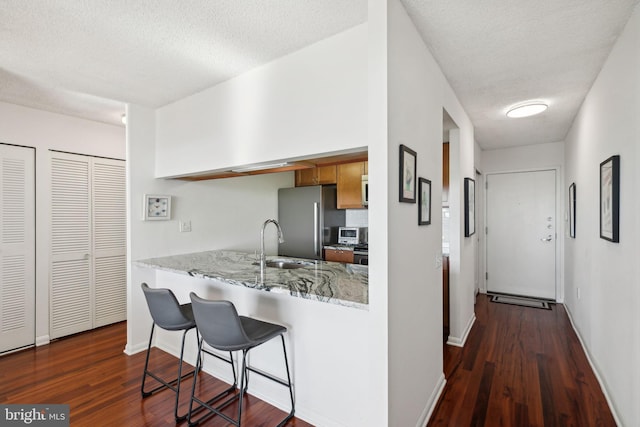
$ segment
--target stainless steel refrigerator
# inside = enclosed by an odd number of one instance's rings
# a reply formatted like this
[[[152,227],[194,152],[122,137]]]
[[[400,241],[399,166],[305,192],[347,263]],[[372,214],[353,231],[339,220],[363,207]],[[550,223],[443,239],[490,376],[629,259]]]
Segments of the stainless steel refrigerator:
[[[278,196],[278,221],[282,229],[284,237],[284,243],[279,244],[278,255],[287,256],[311,259],[322,259],[324,245],[337,242],[337,228],[345,225],[345,211],[336,209],[336,185],[312,186],[279,189]]]

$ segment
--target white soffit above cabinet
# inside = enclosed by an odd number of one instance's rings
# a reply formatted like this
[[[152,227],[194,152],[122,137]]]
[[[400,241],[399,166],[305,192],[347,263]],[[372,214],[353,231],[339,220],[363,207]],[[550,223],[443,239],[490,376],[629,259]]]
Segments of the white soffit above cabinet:
[[[367,21],[369,3],[365,0],[277,0],[199,0],[184,2],[141,0],[126,2],[23,0],[4,0],[0,9],[0,101],[42,109],[119,125],[125,102],[156,109]],[[400,0],[473,122],[476,139],[484,149],[562,141],[583,100],[639,0],[492,0],[486,1]],[[504,115],[509,105],[529,99],[549,100],[549,109],[538,117],[510,120]]]

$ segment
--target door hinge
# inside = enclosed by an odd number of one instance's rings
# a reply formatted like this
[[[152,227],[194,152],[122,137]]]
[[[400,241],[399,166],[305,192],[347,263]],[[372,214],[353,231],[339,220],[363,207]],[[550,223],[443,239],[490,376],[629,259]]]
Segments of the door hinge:
[[[485,189],[488,189],[488,181],[485,181]]]
[[[485,275],[485,279],[488,280],[488,272],[486,272]]]
[[[488,234],[488,227],[485,227],[485,234]]]

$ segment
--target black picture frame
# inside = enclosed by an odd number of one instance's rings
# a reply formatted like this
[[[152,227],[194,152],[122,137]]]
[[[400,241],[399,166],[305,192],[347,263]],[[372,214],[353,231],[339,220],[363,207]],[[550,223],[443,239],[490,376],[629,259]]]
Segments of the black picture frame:
[[[418,197],[419,201],[418,206],[418,225],[427,225],[431,224],[431,181],[425,178],[420,177],[418,180]]]
[[[471,178],[464,178],[464,206],[465,220],[464,227],[465,237],[469,237],[475,234],[475,188],[475,180]]]
[[[619,242],[619,221],[620,187],[620,155],[615,155],[600,163],[600,238],[617,243]]]
[[[401,143],[399,153],[399,201],[405,203],[416,203],[416,175],[417,153]]]
[[[576,184],[572,183],[569,187],[569,235],[572,239],[576,237]]]

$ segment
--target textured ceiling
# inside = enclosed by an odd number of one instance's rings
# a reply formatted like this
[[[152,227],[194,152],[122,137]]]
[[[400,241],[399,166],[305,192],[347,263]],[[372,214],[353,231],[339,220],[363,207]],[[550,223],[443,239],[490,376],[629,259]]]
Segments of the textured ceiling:
[[[152,107],[158,107],[192,94],[253,68],[366,21],[367,0],[276,0],[200,0],[186,1],[164,0],[137,0],[133,1],[85,0],[1,0],[0,12],[0,100],[115,123],[119,121],[126,102]],[[107,113],[102,117],[98,114],[101,109]],[[89,100],[84,94],[92,95]]]
[[[402,0],[406,8],[474,124],[475,137],[480,146],[486,149],[560,141],[564,139],[581,104],[638,1],[634,0],[462,0],[453,1],[433,0]],[[508,119],[504,114],[510,105],[531,99],[541,99],[549,102],[549,109],[543,114],[530,118]]]
[[[367,0],[192,0],[188,1],[158,0],[111,1],[105,0],[0,0],[0,101],[8,102],[109,123],[117,124],[127,102],[155,108],[177,100],[363,22],[367,20]],[[484,149],[562,141],[580,105],[638,0],[401,0],[474,123],[476,139]],[[508,105],[532,98],[550,101],[550,108],[540,116],[522,119],[507,119],[504,114]]]

